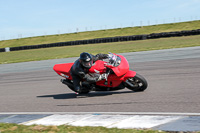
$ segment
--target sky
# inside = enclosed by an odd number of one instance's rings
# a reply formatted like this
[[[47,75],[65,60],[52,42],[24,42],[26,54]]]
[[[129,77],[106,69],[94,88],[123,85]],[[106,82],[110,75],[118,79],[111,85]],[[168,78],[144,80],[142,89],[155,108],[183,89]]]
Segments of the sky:
[[[11,39],[35,36],[48,35],[69,33],[87,31],[118,28],[128,27],[141,26],[165,23],[181,22],[185,21],[200,20],[200,0],[0,0],[0,40],[7,40]]]

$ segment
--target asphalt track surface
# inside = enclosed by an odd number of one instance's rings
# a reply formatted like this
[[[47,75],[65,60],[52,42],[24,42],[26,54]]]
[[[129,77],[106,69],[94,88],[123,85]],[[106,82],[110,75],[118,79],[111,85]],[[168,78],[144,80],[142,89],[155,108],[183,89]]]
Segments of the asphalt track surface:
[[[73,62],[76,58],[43,61],[39,61],[22,63],[6,64],[0,65],[0,112],[169,112],[192,113],[200,113],[200,56],[200,47],[193,47],[191,48],[185,48],[166,50],[151,51],[130,53],[122,54],[126,57],[130,64],[130,68],[146,78],[148,82],[149,86],[144,92],[139,92],[135,93],[130,90],[126,89],[110,92],[92,92],[88,95],[84,96],[78,96],[64,85],[60,81],[61,77],[54,72],[52,68],[54,64],[58,63]]]

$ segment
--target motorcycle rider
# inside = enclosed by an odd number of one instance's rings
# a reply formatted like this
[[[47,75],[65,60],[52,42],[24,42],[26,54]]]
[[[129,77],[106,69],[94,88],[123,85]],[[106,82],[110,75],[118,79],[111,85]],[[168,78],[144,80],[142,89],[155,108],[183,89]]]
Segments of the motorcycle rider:
[[[70,70],[70,73],[72,77],[73,82],[74,90],[76,93],[81,93],[82,86],[79,84],[83,83],[81,81],[83,80],[89,83],[96,82],[101,80],[106,79],[107,75],[106,74],[102,74],[95,77],[93,77],[88,74],[89,70],[92,66],[97,60],[107,59],[109,56],[109,54],[99,54],[95,55],[95,56],[86,52],[84,52],[80,54],[80,58],[76,60]]]

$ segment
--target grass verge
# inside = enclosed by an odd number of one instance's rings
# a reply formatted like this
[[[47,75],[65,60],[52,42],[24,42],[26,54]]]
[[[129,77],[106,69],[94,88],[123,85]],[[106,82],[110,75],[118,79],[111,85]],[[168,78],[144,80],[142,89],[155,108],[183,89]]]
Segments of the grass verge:
[[[33,125],[29,126],[13,124],[6,124],[0,123],[0,132],[3,133],[165,133],[161,131],[145,130],[143,130],[127,129],[108,128],[100,127],[77,127],[65,125],[59,126],[51,126]]]
[[[200,35],[194,35],[196,36],[191,36],[175,37],[167,38],[153,39],[147,40],[133,41],[125,42],[107,43],[95,44],[81,45],[71,46],[59,47],[49,48],[30,50],[18,51],[8,52],[4,52],[0,53],[0,64],[13,63],[21,62],[34,61],[53,59],[75,57],[79,56],[81,52],[88,52],[93,54],[102,53],[109,53],[107,52],[120,53],[128,52],[145,51],[154,50],[165,49],[178,48],[187,47],[200,46]]]
[[[165,32],[179,31],[186,30],[191,30],[200,29],[200,20],[196,21],[184,22],[178,23],[164,24],[148,26],[138,27],[132,27],[113,29],[105,30],[93,31],[83,32],[68,34],[53,35],[43,36],[33,37],[17,39],[10,40],[0,41],[0,48],[11,47],[23,46],[27,45],[31,45],[46,44],[58,42],[64,42],[69,41],[82,40],[98,38],[112,37],[117,36],[139,35],[143,34],[147,34]]]

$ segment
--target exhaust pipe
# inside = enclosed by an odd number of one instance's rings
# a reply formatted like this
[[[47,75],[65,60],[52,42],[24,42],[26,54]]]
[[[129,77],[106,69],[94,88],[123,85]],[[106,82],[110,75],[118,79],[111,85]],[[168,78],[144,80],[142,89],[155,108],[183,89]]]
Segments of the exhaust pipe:
[[[71,88],[72,87],[73,89],[73,84],[68,81],[65,79],[61,79],[61,82]]]

